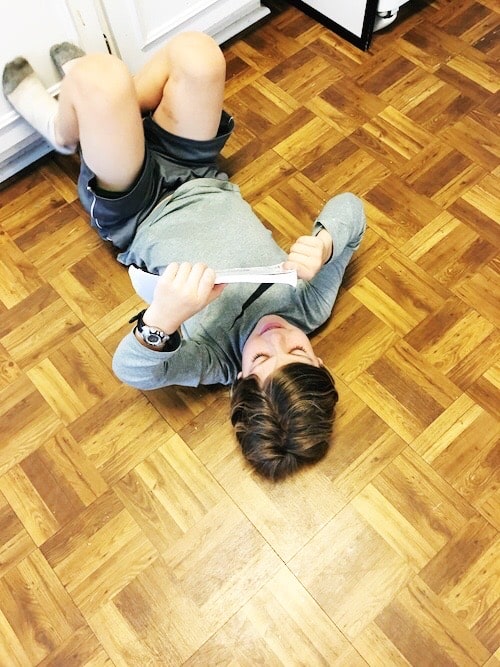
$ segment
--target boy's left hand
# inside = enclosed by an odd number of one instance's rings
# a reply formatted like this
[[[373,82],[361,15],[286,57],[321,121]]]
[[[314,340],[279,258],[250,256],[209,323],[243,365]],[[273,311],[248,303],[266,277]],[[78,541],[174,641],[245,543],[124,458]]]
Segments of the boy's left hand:
[[[333,243],[330,234],[323,228],[316,236],[301,236],[292,244],[287,260],[283,265],[285,269],[296,269],[298,277],[304,280],[310,280],[316,275],[323,265],[331,256],[333,249]]]

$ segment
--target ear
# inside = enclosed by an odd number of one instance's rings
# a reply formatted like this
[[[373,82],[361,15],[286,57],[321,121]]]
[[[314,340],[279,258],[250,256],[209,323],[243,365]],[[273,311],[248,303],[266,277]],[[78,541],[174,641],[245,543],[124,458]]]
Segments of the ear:
[[[324,367],[324,364],[321,358],[317,357],[318,362],[320,367]]]
[[[242,375],[242,371],[241,371],[237,374],[237,378],[238,380],[241,379]]]

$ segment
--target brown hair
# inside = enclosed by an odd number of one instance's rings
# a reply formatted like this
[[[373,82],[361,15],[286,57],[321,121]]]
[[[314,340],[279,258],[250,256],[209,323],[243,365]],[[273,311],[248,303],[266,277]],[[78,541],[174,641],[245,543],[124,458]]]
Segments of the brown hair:
[[[322,458],[328,450],[332,431],[334,407],[338,399],[333,377],[326,368],[303,363],[292,363],[278,369],[261,387],[255,375],[240,379],[234,383],[231,399],[231,421],[244,456],[260,475],[273,480],[282,479],[304,465],[314,463]]]

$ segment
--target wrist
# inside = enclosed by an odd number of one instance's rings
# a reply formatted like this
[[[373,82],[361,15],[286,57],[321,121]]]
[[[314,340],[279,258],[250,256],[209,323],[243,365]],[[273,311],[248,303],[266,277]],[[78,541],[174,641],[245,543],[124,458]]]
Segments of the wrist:
[[[329,232],[324,228],[318,232],[318,237],[321,241],[323,245],[323,254],[322,256],[323,264],[327,263],[333,255],[333,240]]]
[[[156,310],[154,306],[150,306],[143,312],[142,319],[143,323],[151,327],[157,328],[170,335],[179,329],[181,322],[180,322],[164,312]]]

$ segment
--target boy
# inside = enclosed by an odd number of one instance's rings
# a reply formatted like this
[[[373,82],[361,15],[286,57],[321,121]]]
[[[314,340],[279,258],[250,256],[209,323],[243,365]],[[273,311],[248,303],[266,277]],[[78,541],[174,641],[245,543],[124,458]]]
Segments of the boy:
[[[121,342],[113,358],[113,370],[124,382],[144,390],[170,385],[233,384],[231,418],[244,455],[257,471],[270,479],[280,479],[303,465],[320,459],[329,447],[334,406],[338,398],[333,379],[312,348],[308,336],[329,317],[347,264],[361,241],[366,222],[360,200],[348,193],[329,200],[315,223],[311,235],[299,237],[286,255],[242,198],[239,191],[217,167],[218,155],[233,130],[233,120],[222,109],[225,79],[225,61],[219,46],[204,33],[180,33],[156,53],[134,78],[120,60],[109,54],[84,55],[76,46],[66,43],[51,48],[51,57],[63,76],[58,102],[52,99],[25,59],[19,58],[4,66],[3,89],[12,106],[60,152],[81,151],[82,164],[78,187],[80,197],[98,234],[121,250],[117,260],[161,275],[149,306],[134,317],[135,327]],[[295,290],[288,285],[215,284],[215,269],[282,263],[298,272],[299,284]]]

